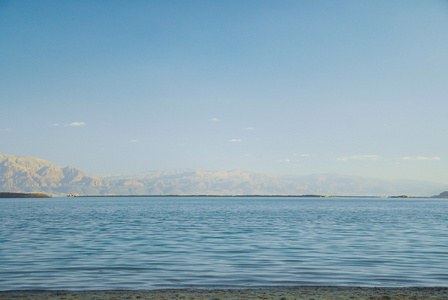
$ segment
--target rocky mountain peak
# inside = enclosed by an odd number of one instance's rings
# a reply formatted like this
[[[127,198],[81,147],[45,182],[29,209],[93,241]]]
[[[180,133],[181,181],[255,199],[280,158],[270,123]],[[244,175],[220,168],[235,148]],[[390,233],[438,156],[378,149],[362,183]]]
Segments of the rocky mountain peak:
[[[0,192],[40,192],[55,196],[68,194],[91,195],[117,194],[124,195],[221,195],[299,195],[308,194],[353,196],[358,195],[378,196],[383,195],[400,195],[427,196],[436,194],[448,187],[437,183],[412,181],[393,181],[335,174],[316,174],[305,176],[286,176],[278,177],[260,173],[245,172],[240,170],[222,171],[208,171],[185,169],[178,170],[156,171],[138,174],[94,177],[74,167],[70,166],[63,168],[47,161],[31,157],[22,157],[0,154]]]

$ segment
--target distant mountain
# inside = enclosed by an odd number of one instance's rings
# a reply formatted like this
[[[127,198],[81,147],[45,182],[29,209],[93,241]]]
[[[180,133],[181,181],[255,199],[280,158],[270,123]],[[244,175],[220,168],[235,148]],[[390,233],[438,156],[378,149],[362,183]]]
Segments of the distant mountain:
[[[401,195],[422,196],[433,195],[442,190],[446,190],[447,186],[437,183],[417,181],[392,181],[335,174],[319,174],[304,176],[286,176],[278,177],[265,174],[246,172],[238,170],[230,171],[203,171],[186,169],[165,171],[159,171],[130,175],[103,175],[91,176],[73,167],[67,167],[63,168],[44,160],[30,157],[22,157],[0,154],[0,192],[40,192],[57,196],[71,193],[82,195],[196,195],[299,195],[308,194],[343,195],[349,196],[364,195],[376,196],[385,195]]]
[[[432,195],[432,191],[440,191],[445,185],[438,183],[424,181],[408,180],[388,180],[336,174],[315,174],[297,177],[283,177],[283,179],[292,184],[300,182],[302,186],[306,187],[309,194],[343,195],[348,196],[364,195],[377,196],[404,195],[419,196],[425,196]]]
[[[445,191],[443,192],[438,195],[433,196],[433,198],[448,198],[448,191]]]
[[[243,194],[247,195],[262,194],[287,194],[293,190],[286,190],[283,181],[270,175],[245,172],[239,170],[229,171],[204,171],[183,169],[181,170],[175,170],[143,173],[134,175],[120,176],[103,176],[102,178],[115,183],[115,190],[123,194],[153,194],[157,195],[170,194],[204,194],[211,195],[215,194],[228,195]]]
[[[31,157],[22,157],[0,154],[0,191],[5,192],[20,192],[31,193],[38,192],[55,195],[60,195],[69,193],[88,194],[92,193],[96,194],[100,191],[99,187],[103,188],[107,187],[108,182],[88,175],[80,170],[73,167],[67,167],[63,168],[44,160]]]

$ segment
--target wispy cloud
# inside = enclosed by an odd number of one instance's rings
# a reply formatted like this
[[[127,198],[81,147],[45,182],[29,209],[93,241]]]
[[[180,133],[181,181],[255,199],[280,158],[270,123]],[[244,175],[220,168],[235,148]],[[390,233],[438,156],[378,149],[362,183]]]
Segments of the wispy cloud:
[[[289,159],[283,159],[281,160],[277,160],[274,162],[279,163],[289,163],[292,161]]]
[[[242,142],[242,139],[230,139],[232,140],[228,140],[231,142]]]
[[[136,139],[132,139],[130,140],[129,141],[129,142],[134,143],[138,142],[138,140]]]
[[[340,161],[346,161],[350,159],[347,157],[340,157],[335,160]]]
[[[355,155],[351,157],[354,159],[364,159],[377,160],[381,157],[378,155]]]
[[[429,157],[419,156],[417,157],[403,157],[400,159],[405,160],[440,160],[440,157]]]
[[[65,125],[66,126],[84,126],[87,124],[84,122],[74,122],[70,123]]]
[[[303,154],[295,153],[292,155],[296,156],[305,157],[309,157],[312,155],[310,154]]]
[[[210,119],[210,120],[215,122],[219,121],[219,119],[215,117],[213,118]]]
[[[247,127],[246,130],[255,130],[255,128],[253,127]]]
[[[356,160],[379,160],[380,158],[380,156],[378,155],[352,155],[354,156],[349,156],[341,157],[337,158],[337,161],[341,161]]]
[[[0,132],[9,132],[13,130],[9,128],[3,128],[5,129],[0,129]]]
[[[62,125],[59,123],[54,123],[50,126],[52,126],[56,127]]]

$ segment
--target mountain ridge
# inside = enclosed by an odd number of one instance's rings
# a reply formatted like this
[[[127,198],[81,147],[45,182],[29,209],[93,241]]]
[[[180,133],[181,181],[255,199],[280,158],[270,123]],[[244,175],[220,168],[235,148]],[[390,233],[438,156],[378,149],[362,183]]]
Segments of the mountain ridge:
[[[312,194],[342,196],[384,196],[405,194],[415,196],[428,196],[440,193],[441,190],[447,190],[447,186],[442,184],[422,181],[390,180],[335,174],[313,174],[302,176],[277,176],[261,173],[248,172],[239,170],[221,171],[210,171],[187,169],[156,171],[125,175],[90,175],[77,168],[69,166],[62,167],[42,159],[31,157],[23,157],[4,154],[0,154],[0,192],[23,192],[27,193],[38,192],[58,196],[66,195],[70,193],[84,195],[189,195],[297,195]]]

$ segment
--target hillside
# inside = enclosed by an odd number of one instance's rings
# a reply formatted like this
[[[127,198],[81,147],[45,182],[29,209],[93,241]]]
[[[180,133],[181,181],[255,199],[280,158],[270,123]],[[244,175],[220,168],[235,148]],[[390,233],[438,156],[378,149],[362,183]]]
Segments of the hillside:
[[[432,196],[435,198],[448,198],[448,191],[445,191],[443,192],[438,195]]]
[[[128,175],[103,175],[91,176],[73,167],[61,167],[41,159],[30,157],[22,157],[0,154],[0,192],[7,192],[44,193],[55,196],[72,193],[82,195],[195,195],[199,194],[210,195],[293,195],[313,194],[340,195],[352,196],[361,195],[381,196],[398,195],[426,196],[436,194],[448,187],[437,183],[416,181],[392,181],[335,174],[318,174],[303,176],[287,176],[277,177],[265,174],[246,172],[238,170],[228,171],[206,171],[183,169],[179,170],[159,171]]]
[[[67,167],[63,168],[47,161],[41,159],[30,157],[22,157],[0,154],[0,191],[5,192],[42,193],[56,195],[61,195],[69,193],[87,194],[99,192],[99,187],[103,188],[108,185],[107,181],[90,176],[80,170],[73,167]]]

